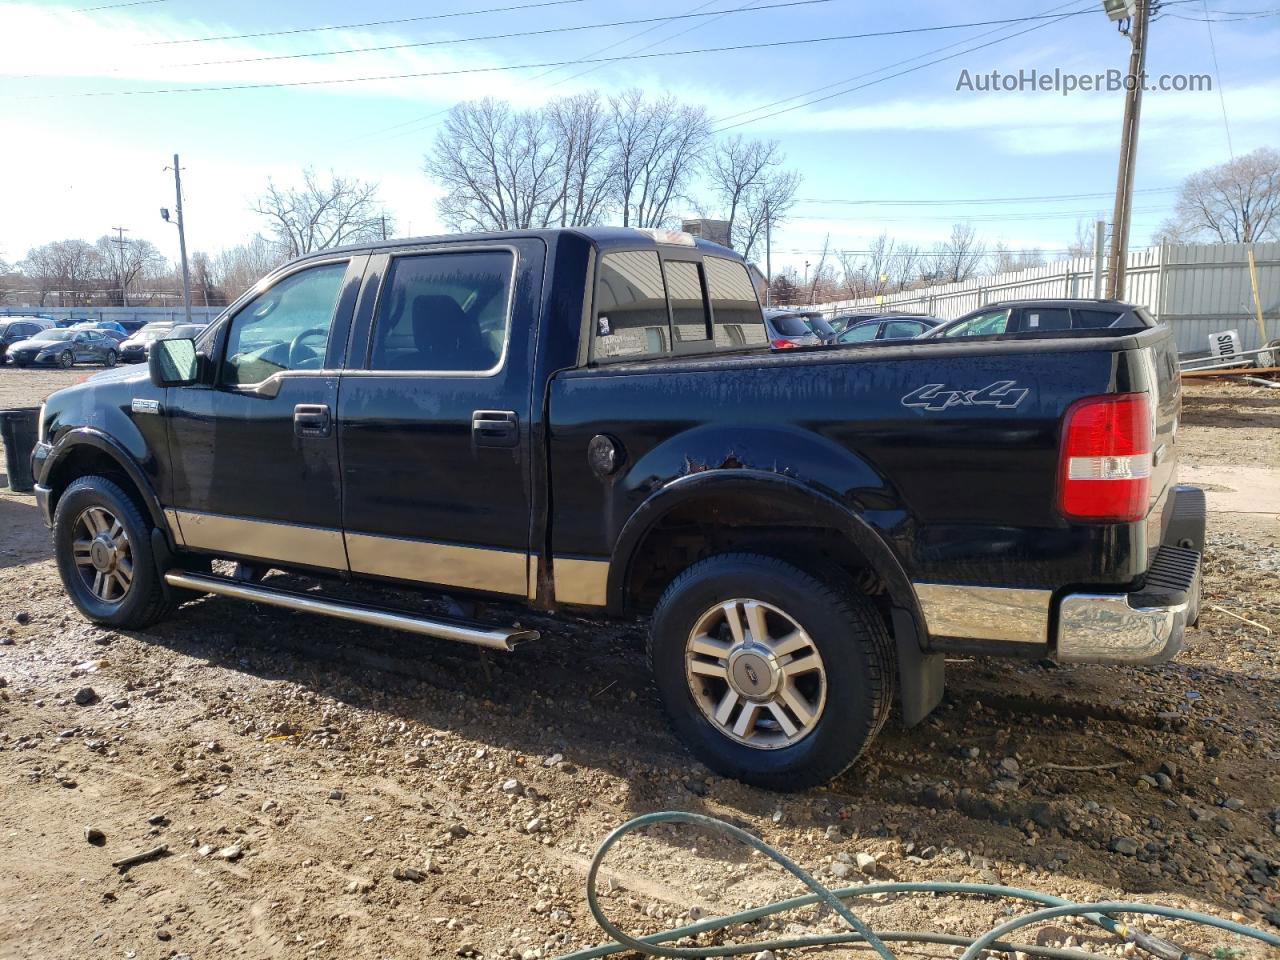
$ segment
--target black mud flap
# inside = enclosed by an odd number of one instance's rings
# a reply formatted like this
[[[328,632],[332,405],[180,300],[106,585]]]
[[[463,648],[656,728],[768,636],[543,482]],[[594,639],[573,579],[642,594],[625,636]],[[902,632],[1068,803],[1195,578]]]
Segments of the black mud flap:
[[[907,610],[895,606],[890,612],[898,659],[898,682],[903,722],[905,727],[912,727],[923,721],[941,702],[945,686],[945,655],[941,653],[928,653],[923,651],[914,619]]]

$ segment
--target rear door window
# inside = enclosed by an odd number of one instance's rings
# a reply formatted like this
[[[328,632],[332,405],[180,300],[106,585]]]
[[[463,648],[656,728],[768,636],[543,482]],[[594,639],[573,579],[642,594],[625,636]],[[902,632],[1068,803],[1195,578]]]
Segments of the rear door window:
[[[659,256],[656,251],[626,251],[605,255],[601,260],[596,298],[596,328],[594,332],[592,357],[596,360],[633,359],[665,355],[670,349],[669,328],[670,320]]]
[[[394,258],[380,298],[373,331],[369,369],[429,372],[490,372],[500,365],[507,338],[510,291],[515,258],[509,249],[492,249],[399,256]]]
[[[881,326],[879,321],[861,323],[852,327],[839,338],[841,343],[867,342],[876,339]]]
[[[1029,307],[1022,310],[1023,319],[1022,332],[1046,332],[1067,330],[1071,329],[1071,322],[1070,311],[1065,308],[1049,308]]]
[[[961,322],[945,330],[941,335],[947,337],[979,336],[1000,335],[1007,331],[1010,310],[1002,309],[982,313]]]
[[[917,321],[899,320],[886,322],[883,334],[883,339],[914,338],[924,331],[925,325]]]

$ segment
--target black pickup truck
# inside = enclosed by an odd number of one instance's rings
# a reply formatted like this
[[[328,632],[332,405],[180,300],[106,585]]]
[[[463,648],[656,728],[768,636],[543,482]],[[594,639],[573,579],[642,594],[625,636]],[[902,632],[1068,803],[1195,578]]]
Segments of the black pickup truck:
[[[33,461],[39,504],[52,527],[60,573],[76,607],[95,623],[141,629],[193,594],[218,594],[504,649],[533,634],[482,617],[466,621],[272,586],[268,571],[391,584],[610,616],[649,615],[651,668],[675,730],[701,760],[726,775],[778,789],[823,783],[857,759],[899,701],[906,724],[919,722],[942,696],[944,655],[955,651],[1078,662],[1154,663],[1175,655],[1198,612],[1205,504],[1199,490],[1174,486],[1181,394],[1169,329],[1067,331],[1030,342],[980,338],[771,353],[756,292],[739,256],[686,234],[598,228],[405,240],[307,255],[270,274],[193,340],[156,341],[146,370],[115,370],[54,394],[44,404]],[[234,574],[213,574],[212,558],[237,561]]]

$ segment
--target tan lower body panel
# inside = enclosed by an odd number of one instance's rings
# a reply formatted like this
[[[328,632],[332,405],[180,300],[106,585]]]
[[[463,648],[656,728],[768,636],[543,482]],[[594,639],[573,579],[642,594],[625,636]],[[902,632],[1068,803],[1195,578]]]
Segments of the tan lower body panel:
[[[346,546],[352,572],[412,581],[526,597],[528,586],[527,554],[522,552],[470,547],[433,542],[354,533],[347,533]]]
[[[220,553],[344,571],[348,567],[341,530],[278,522],[255,520],[183,510],[168,511],[176,518],[183,543],[186,547]]]
[[[607,602],[607,586],[610,562],[563,557],[555,557],[553,567],[556,602],[592,606],[605,606]]]
[[[915,587],[925,618],[929,635],[935,636],[1047,645],[1049,615],[1052,592],[1048,590],[988,587],[955,584],[915,583]]]

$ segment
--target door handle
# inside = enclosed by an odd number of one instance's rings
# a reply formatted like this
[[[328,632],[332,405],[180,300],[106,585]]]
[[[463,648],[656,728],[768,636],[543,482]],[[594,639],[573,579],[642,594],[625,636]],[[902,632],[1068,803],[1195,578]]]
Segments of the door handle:
[[[474,445],[509,448],[517,446],[519,440],[518,417],[514,411],[477,410],[472,413],[472,436]]]
[[[296,436],[300,438],[326,438],[331,435],[332,427],[332,420],[329,407],[324,404],[299,404],[294,407],[294,431]]]

